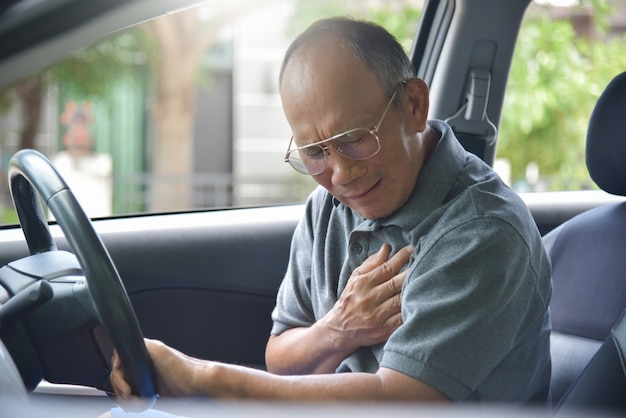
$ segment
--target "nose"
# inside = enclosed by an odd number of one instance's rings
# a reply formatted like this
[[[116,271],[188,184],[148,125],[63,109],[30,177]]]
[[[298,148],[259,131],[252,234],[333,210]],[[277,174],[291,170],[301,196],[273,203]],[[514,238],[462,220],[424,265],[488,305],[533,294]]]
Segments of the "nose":
[[[331,171],[331,180],[334,185],[344,185],[349,184],[363,174],[363,161],[359,161],[348,158],[344,156],[331,146],[325,151],[328,153],[327,158],[327,168],[325,169]]]

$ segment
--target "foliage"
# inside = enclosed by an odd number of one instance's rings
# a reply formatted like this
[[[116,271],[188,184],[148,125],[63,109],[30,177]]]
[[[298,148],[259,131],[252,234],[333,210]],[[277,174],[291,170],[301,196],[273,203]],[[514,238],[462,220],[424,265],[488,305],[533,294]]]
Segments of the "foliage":
[[[415,31],[421,15],[421,9],[410,2],[402,7],[398,4],[396,8],[389,7],[380,7],[375,9],[369,13],[370,18],[385,28],[395,36],[401,44],[407,53],[410,51],[415,37]]]
[[[541,178],[547,180],[551,189],[562,190],[593,187],[584,162],[586,128],[592,108],[607,83],[626,66],[625,38],[621,37],[600,42],[576,36],[571,20],[555,20],[550,17],[549,8],[533,5],[524,21],[508,82],[498,146],[498,157],[507,159],[511,164],[511,174],[514,182],[524,180],[527,166],[531,162],[539,165]],[[411,0],[347,2],[320,0],[316,2],[299,0],[291,28],[292,35],[301,31],[314,20],[328,15],[349,15],[374,21],[382,25],[397,37],[408,53],[413,40],[415,23],[420,17],[420,5]],[[601,35],[607,28],[614,13],[612,0],[580,0],[579,10],[593,10],[594,24]]]
[[[511,164],[511,175],[514,183],[524,179],[527,164],[532,161],[539,166],[541,175],[553,190],[566,190],[593,187],[584,162],[586,128],[594,104],[608,82],[626,66],[626,55],[624,51],[625,37],[611,39],[601,42],[576,36],[570,20],[552,20],[547,13],[539,13],[525,20],[516,51],[507,89],[498,147],[498,156],[509,160]]]
[[[595,102],[610,79],[626,67],[625,38],[604,39],[600,42],[577,36],[570,20],[555,20],[550,17],[548,8],[531,6],[528,15],[524,20],[509,79],[499,137],[498,156],[510,160],[513,182],[523,180],[527,164],[532,161],[539,166],[541,176],[548,180],[552,189],[575,189],[593,186],[584,163],[584,144],[588,119]],[[132,28],[112,38],[79,51],[71,57],[46,70],[46,80],[58,84],[64,96],[86,98],[103,97],[120,78],[127,76],[149,79],[153,72],[149,67],[155,51],[155,41],[141,28]],[[290,21],[289,33],[293,36],[303,30],[315,20],[330,15],[348,15],[377,22],[394,34],[408,52],[413,41],[415,27],[420,15],[422,0],[368,0],[344,2],[333,0],[296,0],[294,17]],[[581,0],[581,8],[591,8],[594,12],[594,19],[601,35],[609,26],[614,0]],[[10,91],[0,92],[0,112],[6,110]]]
[[[101,42],[79,50],[72,55],[44,69],[38,74],[32,77],[42,76],[47,83],[57,84],[63,95],[70,97],[90,98],[105,97],[108,91],[124,76],[143,77],[149,76],[147,69],[149,51],[154,48],[154,43],[144,32],[136,28],[132,28]],[[6,112],[11,106],[14,90],[24,83],[28,83],[28,78],[7,89],[0,91],[0,114]]]
[[[65,96],[85,98],[94,97],[106,97],[108,91],[123,77],[149,77],[149,51],[154,50],[154,41],[138,28],[130,28],[122,33],[91,46],[80,50],[70,57],[56,64],[50,69],[52,80],[57,83]]]
[[[10,109],[11,105],[11,97],[9,93],[9,89],[0,89],[0,115],[4,113]]]
[[[325,17],[338,15],[349,16],[359,19],[365,19],[373,21],[384,27],[397,38],[408,53],[415,35],[415,30],[421,14],[421,1],[401,0],[339,2],[335,0],[318,0],[314,2],[309,0],[298,0],[296,4],[294,15],[290,22],[289,33],[291,38],[301,32],[315,20]]]

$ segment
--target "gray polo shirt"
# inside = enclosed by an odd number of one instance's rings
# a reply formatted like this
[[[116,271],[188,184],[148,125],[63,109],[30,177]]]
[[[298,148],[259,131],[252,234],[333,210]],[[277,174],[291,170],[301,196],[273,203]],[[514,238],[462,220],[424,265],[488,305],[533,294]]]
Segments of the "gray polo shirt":
[[[391,244],[393,253],[410,243],[416,249],[408,265],[409,273],[402,291],[403,325],[395,331],[386,343],[371,347],[362,347],[342,362],[336,372],[376,372],[380,366],[396,370],[426,383],[455,400],[470,400],[512,402],[541,401],[547,399],[550,377],[549,343],[550,323],[548,306],[551,293],[550,265],[534,222],[522,200],[482,161],[463,149],[446,123],[430,120],[429,125],[442,135],[437,148],[420,173],[414,190],[408,202],[394,214],[384,219],[366,220],[336,200],[323,188],[317,188],[308,199],[305,214],[294,233],[288,269],[277,296],[272,333],[279,334],[291,328],[309,326],[325,315],[335,304],[353,270],[385,243]]]

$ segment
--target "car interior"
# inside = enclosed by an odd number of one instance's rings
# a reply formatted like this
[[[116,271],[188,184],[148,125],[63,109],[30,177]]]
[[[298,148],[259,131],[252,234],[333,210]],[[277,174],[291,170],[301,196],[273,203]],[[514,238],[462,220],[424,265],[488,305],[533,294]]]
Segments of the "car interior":
[[[623,316],[626,305],[626,283],[623,278],[626,265],[624,238],[626,234],[626,203],[612,203],[587,211],[566,222],[545,236],[544,242],[552,263],[553,292],[550,306],[552,323],[551,349],[553,365],[551,386],[554,404],[570,407],[583,405],[588,407],[609,406],[623,410],[626,406],[626,374],[625,363],[626,321]],[[623,125],[623,116],[626,111],[626,72],[616,76],[601,95],[590,118],[587,136],[586,162],[591,176],[600,188],[610,193],[622,196],[626,195],[626,184],[618,179],[626,179],[626,153],[622,152],[626,142],[626,130]]]
[[[156,338],[191,356],[265,369],[264,355],[276,294],[287,265],[292,234],[305,208],[300,204],[200,210],[172,213],[136,214],[89,220],[69,189],[43,154],[25,149],[10,158],[8,177],[21,225],[0,227],[0,302],[0,401],[61,399],[65,407],[94,397],[100,402],[111,391],[108,376],[113,345],[131,371],[134,389],[151,405],[156,397],[149,362],[141,337]],[[621,73],[605,88],[589,120],[585,160],[592,180],[606,193],[620,197],[601,201],[577,200],[525,200],[544,239],[553,267],[552,322],[552,414],[564,416],[589,409],[600,415],[626,412],[626,280],[626,203],[621,197],[626,196],[626,73]],[[418,77],[425,79],[431,90],[430,117],[445,120],[453,127],[462,144],[489,164],[494,162],[508,76],[522,18],[532,0],[426,0],[410,55]],[[3,84],[27,72],[38,61],[48,62],[89,40],[93,40],[113,30],[196,2],[120,0],[95,9],[83,4],[79,18],[97,28],[91,33],[79,22],[67,21],[61,26],[50,25],[49,32],[30,31],[28,25],[51,17],[39,8],[8,25],[5,16],[0,15],[0,71]],[[39,201],[55,215],[52,223],[45,217]],[[98,389],[72,392],[65,385]],[[64,7],[74,6],[81,1],[67,1]],[[19,41],[8,44],[9,35]]]

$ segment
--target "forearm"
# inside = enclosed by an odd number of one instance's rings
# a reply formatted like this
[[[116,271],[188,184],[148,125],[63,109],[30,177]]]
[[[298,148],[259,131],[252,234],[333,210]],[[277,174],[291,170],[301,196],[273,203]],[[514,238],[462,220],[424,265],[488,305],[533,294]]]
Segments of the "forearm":
[[[420,382],[407,376],[389,369],[381,369],[377,374],[359,373],[327,374],[300,376],[280,376],[239,366],[216,363],[207,363],[198,383],[204,395],[224,399],[249,399],[313,401],[442,401],[447,399],[440,393]]]
[[[266,349],[266,363],[269,371],[279,374],[298,374],[333,373],[341,362],[360,347],[369,347],[386,341],[389,337],[402,323],[401,306],[401,290],[408,270],[400,272],[413,253],[412,247],[408,246],[389,258],[391,247],[385,243],[378,252],[370,256],[363,264],[353,271],[343,292],[331,310],[310,327],[291,329],[278,336],[271,336]]]
[[[295,328],[278,335],[271,336],[266,347],[266,367],[272,373],[284,375],[292,375],[334,373],[339,364],[354,351],[355,347],[347,346],[341,341],[340,336],[331,330],[324,327],[322,321],[312,326],[305,328]]]
[[[215,364],[212,372],[206,375],[209,381],[205,382],[208,388],[216,390],[212,395],[222,399],[252,399],[309,401],[330,400],[350,400],[369,399],[364,395],[368,392],[380,394],[380,387],[375,375],[327,374],[300,376],[279,376],[229,365],[221,364]],[[211,387],[211,382],[220,382],[219,387]],[[363,390],[363,386],[369,386],[369,391]]]
[[[155,340],[146,340],[146,345],[155,369],[156,386],[160,396],[192,397],[203,396],[224,399],[264,399],[309,401],[318,400],[339,401],[377,400],[398,401],[420,400],[425,401],[441,401],[447,399],[441,393],[420,381],[394,370],[384,368],[380,368],[376,374],[356,373],[325,374],[301,376],[282,376],[254,369],[192,358]],[[117,395],[124,400],[131,397],[131,388],[125,380],[122,366],[118,355],[113,355],[111,381]]]

